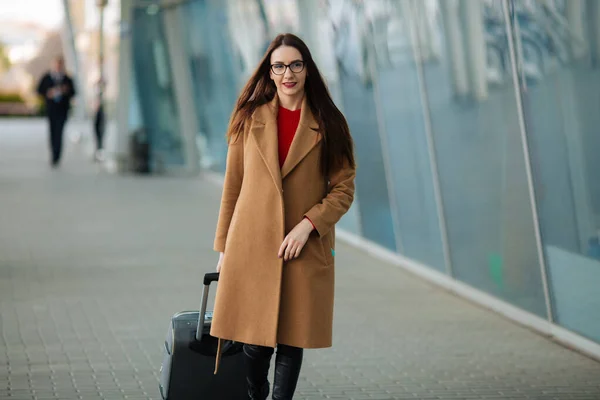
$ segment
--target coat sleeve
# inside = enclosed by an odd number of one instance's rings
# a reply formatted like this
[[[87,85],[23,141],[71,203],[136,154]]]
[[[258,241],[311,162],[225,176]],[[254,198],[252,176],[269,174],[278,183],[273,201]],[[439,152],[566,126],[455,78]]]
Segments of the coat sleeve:
[[[355,186],[354,181],[356,173],[355,168],[350,166],[346,163],[343,167],[334,172],[330,177],[330,190],[326,197],[319,203],[313,206],[304,216],[310,220],[320,236],[326,235],[349,209],[354,199]]]
[[[242,132],[235,140],[231,140],[228,146],[225,175],[221,202],[214,244],[214,250],[218,252],[224,252],[227,235],[233,214],[241,188],[244,172],[244,135]]]

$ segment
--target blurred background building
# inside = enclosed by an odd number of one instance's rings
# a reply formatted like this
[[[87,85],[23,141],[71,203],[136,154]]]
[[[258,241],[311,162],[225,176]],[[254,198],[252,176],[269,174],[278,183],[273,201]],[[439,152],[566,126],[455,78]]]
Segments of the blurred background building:
[[[51,61],[57,56],[61,55],[65,57],[68,70],[72,73],[76,72],[78,95],[76,112],[79,118],[84,118],[92,112],[94,87],[99,78],[98,47],[100,37],[99,26],[99,10],[95,0],[33,0],[25,2],[16,2],[9,0],[0,0],[0,59],[5,60],[0,62],[0,96],[12,100],[19,97],[27,104],[28,108],[19,108],[15,114],[36,112],[31,107],[40,106],[35,96],[35,86],[43,74],[48,71]],[[107,5],[104,19],[105,25],[103,30],[105,45],[105,74],[107,83],[106,96],[113,109],[117,91],[117,63],[120,11],[120,0],[114,0]],[[69,11],[70,19],[65,19],[65,5]]]
[[[105,16],[105,61],[109,123],[107,165],[117,172],[126,172],[135,158],[132,142],[145,144],[152,174],[223,174],[227,148],[225,136],[228,119],[240,89],[256,66],[271,39],[279,32],[295,32],[307,42],[337,103],[347,117],[355,141],[358,164],[357,201],[341,222],[342,236],[360,246],[395,257],[416,272],[526,324],[562,338],[580,348],[597,349],[600,342],[600,181],[594,174],[600,170],[600,3],[596,0],[108,0]],[[99,10],[94,0],[66,0],[72,36],[65,20],[52,29],[20,25],[0,30],[3,46],[0,70],[4,76],[29,76],[25,79],[0,78],[3,87],[26,95],[53,53],[65,52],[84,94],[79,100],[80,116],[89,113],[98,76]],[[16,31],[22,32],[17,41],[11,35]],[[17,80],[24,86],[10,87]]]

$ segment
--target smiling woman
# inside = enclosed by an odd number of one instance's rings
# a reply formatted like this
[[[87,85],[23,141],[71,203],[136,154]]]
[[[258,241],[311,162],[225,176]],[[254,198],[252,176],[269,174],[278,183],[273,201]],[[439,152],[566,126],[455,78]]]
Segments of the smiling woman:
[[[274,51],[271,56],[271,69],[270,76],[277,88],[282,106],[288,109],[293,110],[299,108],[303,96],[306,77],[306,72],[304,68],[304,62],[300,53],[297,49],[291,46],[281,46]]]
[[[355,170],[353,141],[344,117],[335,105],[308,48],[301,39],[291,34],[278,35],[270,45],[255,72],[242,91],[232,115],[228,134],[229,144],[223,193],[214,247],[220,254],[217,269],[220,273],[211,332],[213,337],[244,343],[250,399],[266,399],[270,389],[267,379],[271,356],[277,347],[273,399],[292,399],[301,369],[304,348],[323,348],[332,346],[335,226],[353,203]]]

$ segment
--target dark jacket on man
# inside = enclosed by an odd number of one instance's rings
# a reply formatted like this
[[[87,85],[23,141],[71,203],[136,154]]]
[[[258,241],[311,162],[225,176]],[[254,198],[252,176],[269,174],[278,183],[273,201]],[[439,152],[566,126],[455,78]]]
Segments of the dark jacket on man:
[[[49,120],[50,130],[50,143],[52,155],[52,165],[55,166],[59,162],[62,149],[62,139],[64,126],[66,122],[71,104],[71,98],[76,94],[73,80],[65,73],[60,74],[53,72],[49,72],[44,75],[40,81],[36,92],[43,97],[45,102],[47,115]],[[62,93],[58,94],[52,98],[48,98],[48,94],[51,89],[59,87],[63,89]]]
[[[46,109],[50,117],[50,113],[68,113],[70,106],[72,97],[76,94],[73,80],[66,74],[56,74],[52,72],[48,72],[40,80],[37,90],[38,94],[42,96],[46,103]],[[47,93],[51,88],[65,86],[68,90],[60,96],[50,99],[47,97]]]

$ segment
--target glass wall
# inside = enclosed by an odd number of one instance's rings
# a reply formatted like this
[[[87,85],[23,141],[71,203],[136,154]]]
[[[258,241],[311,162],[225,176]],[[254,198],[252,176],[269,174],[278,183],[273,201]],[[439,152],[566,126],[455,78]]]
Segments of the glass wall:
[[[597,130],[600,124],[600,71],[598,63],[600,31],[600,3],[596,1],[569,0],[562,2],[515,2],[513,13],[516,40],[522,49],[519,59],[520,84],[533,170],[540,225],[556,320],[560,324],[595,340],[600,341],[600,210],[600,182],[595,175],[600,166],[600,137]]]
[[[184,35],[183,39],[189,54],[189,61],[192,75],[199,130],[197,140],[199,149],[202,155],[202,166],[219,172],[224,172],[227,148],[225,138],[230,115],[237,98],[238,90],[238,79],[241,69],[236,60],[228,30],[229,22],[226,3],[218,0],[197,0],[186,3],[182,8],[185,24]]]
[[[132,44],[133,54],[133,69],[136,76],[136,84],[145,133],[150,145],[152,170],[157,171],[185,165],[183,138],[180,123],[180,118],[175,99],[173,77],[168,50],[166,45],[162,14],[162,10],[151,7],[134,9],[133,20]]]
[[[368,17],[365,28],[367,46],[366,69],[373,83],[373,95],[378,109],[376,113],[389,175],[388,188],[392,194],[394,215],[397,226],[396,237],[398,252],[444,272],[446,269],[438,211],[434,193],[434,183],[421,93],[419,73],[414,44],[416,26],[407,3],[383,1],[364,2],[364,8],[357,11]]]
[[[330,17],[331,6],[319,0],[308,0],[298,1],[294,0],[286,2],[278,1],[267,1],[259,3],[264,6],[265,20],[265,31],[273,32],[267,40],[277,32],[292,32],[301,36],[311,50],[311,53],[327,83],[331,95],[339,109],[344,112],[344,104],[341,90],[340,75],[336,53],[335,36],[335,27]],[[337,224],[340,228],[346,231],[361,235],[362,231],[360,207],[360,195],[355,192],[355,199],[352,207]]]
[[[600,184],[593,171],[600,170],[600,138],[597,134],[600,116],[600,2],[593,0],[329,0],[192,0],[180,6],[186,16],[185,41],[189,56],[200,132],[198,143],[205,157],[204,167],[223,172],[226,149],[224,134],[232,107],[240,89],[260,60],[271,38],[285,30],[306,39],[336,102],[347,118],[355,141],[358,166],[356,202],[340,224],[342,228],[538,316],[548,319],[600,343],[600,212]],[[145,32],[134,40],[142,120],[155,136],[173,144],[178,131],[178,115],[172,100],[169,63],[160,61],[161,23],[157,16],[139,10],[134,32]],[[170,150],[176,156],[182,149],[165,144],[158,147]]]
[[[360,6],[355,2],[343,0],[329,2],[327,10],[328,21],[333,31],[334,52],[338,70],[341,102],[356,145],[356,157],[359,168],[367,173],[358,174],[356,178],[356,188],[360,201],[360,220],[363,236],[368,239],[392,250],[397,249],[388,181],[384,158],[382,141],[374,92],[374,86],[368,70],[366,38],[363,31],[366,25],[365,15]]]
[[[239,89],[255,69],[273,37],[279,32],[292,32],[301,36],[311,48],[311,52],[327,82],[331,93],[339,108],[344,112],[344,104],[340,86],[340,75],[337,65],[337,60],[333,51],[335,48],[333,27],[327,15],[328,9],[323,3],[315,0],[306,0],[301,2],[290,1],[230,0],[227,2],[229,23],[228,29],[231,40],[232,51],[239,67]],[[361,193],[368,191],[359,188],[355,196],[355,200],[352,207],[339,223],[340,228],[359,235],[364,231],[363,226],[364,220],[359,219],[365,215],[359,211]],[[393,246],[393,236],[391,232],[391,225],[388,221],[384,235],[390,238],[389,244]],[[370,234],[373,230],[374,224],[369,223],[367,229]],[[385,184],[379,186],[385,188]]]
[[[535,228],[526,173],[526,168],[516,99],[509,62],[505,64],[495,64],[496,57],[510,59],[508,37],[505,30],[505,16],[502,9],[490,8],[502,2],[489,2],[489,7],[483,1],[411,1],[415,18],[421,26],[418,30],[420,46],[426,49],[422,63],[439,172],[439,181],[444,208],[453,274],[456,278],[541,316],[546,316],[546,310],[539,258],[535,239]],[[497,79],[498,68],[502,68],[503,79]],[[440,45],[440,52],[428,50]],[[501,54],[495,54],[498,48],[503,50]]]

